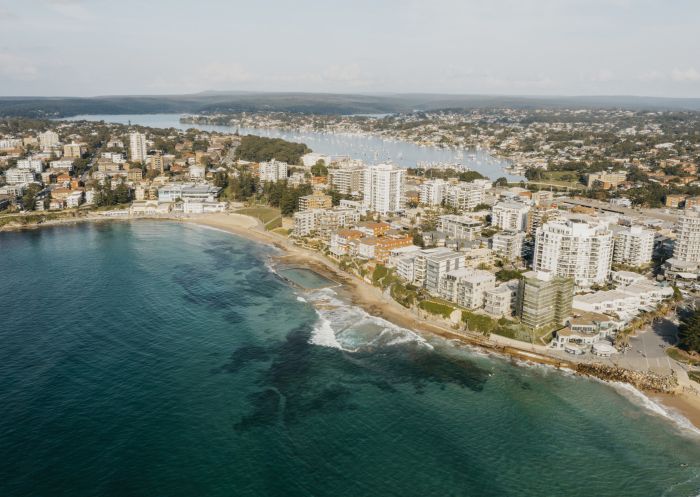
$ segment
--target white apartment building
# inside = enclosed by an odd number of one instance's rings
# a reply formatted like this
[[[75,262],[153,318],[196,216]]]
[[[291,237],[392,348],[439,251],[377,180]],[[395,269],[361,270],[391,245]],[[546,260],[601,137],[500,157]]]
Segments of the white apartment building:
[[[533,271],[547,271],[558,276],[574,279],[575,284],[580,287],[588,287],[594,284],[603,284],[606,280],[610,271],[613,253],[613,239],[612,232],[605,223],[595,224],[572,220],[561,220],[544,223],[536,232],[535,248],[533,260]]]
[[[51,161],[49,164],[50,169],[63,170],[69,172],[73,170],[73,161],[71,160],[60,159],[60,160]]]
[[[5,171],[5,178],[8,185],[15,185],[19,184],[28,183],[34,181],[35,176],[33,171],[27,169],[11,168]]]
[[[507,316],[512,316],[515,310],[519,285],[518,279],[505,282],[484,292],[484,311],[491,315],[500,317]]]
[[[495,287],[495,275],[487,271],[477,269],[465,268],[460,268],[446,273],[440,278],[439,293],[441,298],[454,302],[458,305],[468,309],[476,309],[484,306],[485,292]]]
[[[258,171],[260,182],[276,182],[286,180],[288,175],[288,163],[273,159],[271,161],[260,163]]]
[[[364,169],[363,167],[353,166],[351,167],[337,168],[329,169],[329,181],[333,188],[340,193],[345,195],[358,194],[363,191]]]
[[[522,202],[512,201],[499,201],[492,207],[491,216],[492,216],[491,223],[494,226],[504,231],[526,231],[527,227],[528,214],[530,209],[528,205]]]
[[[82,190],[77,190],[72,192],[65,198],[66,206],[68,208],[74,208],[79,206],[83,201],[84,195]]]
[[[405,171],[395,166],[388,164],[378,164],[380,165],[369,166],[364,172],[364,192],[363,205],[366,210],[376,212],[380,214],[386,214],[400,212],[404,210],[404,191]]]
[[[359,222],[360,218],[360,214],[356,210],[337,207],[333,209],[313,209],[296,212],[293,217],[294,223],[293,235],[298,236],[308,236],[312,234],[317,234],[322,238],[331,238],[333,232],[341,228],[353,225]]]
[[[488,187],[482,180],[476,180],[472,182],[460,182],[456,184],[447,184],[444,195],[446,204],[451,207],[461,210],[471,210],[484,201],[485,191]]]
[[[136,162],[145,162],[147,157],[147,148],[146,135],[142,133],[135,132],[131,132],[129,135],[130,144],[129,149],[129,157],[131,161]]]
[[[407,256],[415,255],[422,250],[419,246],[413,245],[406,246],[395,248],[390,250],[388,259],[385,266],[392,268],[397,268],[399,261],[403,258]]]
[[[435,295],[439,294],[439,287],[442,276],[448,272],[465,267],[465,257],[463,253],[456,252],[448,248],[437,248],[424,250],[418,253],[414,261],[414,284],[425,287],[431,293]]]
[[[9,150],[21,148],[23,145],[23,139],[14,139],[10,138],[8,139],[0,139],[0,150]]]
[[[683,271],[697,272],[700,267],[700,207],[697,206],[690,209],[685,209],[684,213],[680,216],[677,227],[677,235],[674,246],[673,257],[666,262],[671,268]]]
[[[523,248],[523,244],[525,236],[524,232],[500,232],[494,234],[492,238],[492,250],[496,253],[504,257],[509,260],[514,260],[522,257]]]
[[[30,158],[25,159],[21,159],[17,161],[16,167],[19,169],[29,170],[35,173],[40,174],[43,170],[44,164],[42,160],[38,159]]]
[[[438,217],[438,230],[453,239],[468,240],[474,240],[480,235],[482,227],[482,223],[475,220],[467,216],[461,216],[450,214]]]
[[[419,187],[419,198],[421,204],[429,206],[441,206],[448,183],[442,179],[433,179],[423,182]]]
[[[59,137],[57,133],[49,130],[45,132],[38,135],[38,139],[41,150],[46,150],[56,146],[59,144]]]
[[[632,266],[641,266],[651,263],[654,244],[654,232],[643,228],[640,226],[632,226],[619,228],[615,227],[613,260],[615,263],[624,264]]]

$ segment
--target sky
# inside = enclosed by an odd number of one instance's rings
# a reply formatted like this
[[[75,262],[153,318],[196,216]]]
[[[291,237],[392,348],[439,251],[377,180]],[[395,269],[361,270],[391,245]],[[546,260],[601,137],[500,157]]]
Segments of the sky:
[[[206,91],[285,91],[362,93],[434,93],[512,95],[633,95],[675,97],[700,97],[700,0],[229,0],[0,0],[0,96],[85,96],[131,94],[176,94]]]

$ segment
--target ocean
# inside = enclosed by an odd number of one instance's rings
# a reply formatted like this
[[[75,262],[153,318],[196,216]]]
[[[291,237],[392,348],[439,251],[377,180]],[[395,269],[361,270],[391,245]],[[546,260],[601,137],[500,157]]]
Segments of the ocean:
[[[0,494],[4,496],[337,496],[696,496],[700,494],[700,437],[676,418],[631,389],[569,375],[544,367],[521,365],[437,338],[424,337],[374,317],[344,301],[333,288],[314,282],[308,291],[289,284],[271,269],[268,259],[274,250],[214,229],[168,222],[139,221],[72,225],[0,234]]]

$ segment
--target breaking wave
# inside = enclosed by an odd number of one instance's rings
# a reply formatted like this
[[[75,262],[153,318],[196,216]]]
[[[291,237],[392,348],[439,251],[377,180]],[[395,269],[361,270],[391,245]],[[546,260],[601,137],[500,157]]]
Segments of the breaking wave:
[[[615,388],[633,402],[643,407],[654,414],[665,418],[670,421],[683,431],[691,433],[696,436],[700,436],[700,430],[696,427],[685,417],[671,409],[653,400],[630,384],[615,382],[605,382]]]
[[[364,310],[341,300],[335,291],[329,288],[325,288],[309,292],[306,297],[316,310],[319,318],[311,334],[310,342],[316,345],[336,348],[349,352],[369,351],[384,347],[403,345],[410,345],[433,348],[423,337],[407,329],[394,324],[384,319],[370,315]]]

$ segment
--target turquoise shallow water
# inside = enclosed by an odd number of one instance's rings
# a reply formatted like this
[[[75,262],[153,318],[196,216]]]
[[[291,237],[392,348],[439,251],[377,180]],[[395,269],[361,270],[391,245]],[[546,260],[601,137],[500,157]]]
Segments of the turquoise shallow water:
[[[694,496],[700,494],[700,446],[697,439],[609,386],[540,368],[522,367],[457,348],[442,340],[425,341],[343,304],[329,288],[300,294],[265,267],[265,251],[258,245],[214,230],[168,223],[138,222],[51,228],[0,236],[0,496],[509,496],[576,495],[617,496]],[[317,313],[312,302],[325,303]]]

